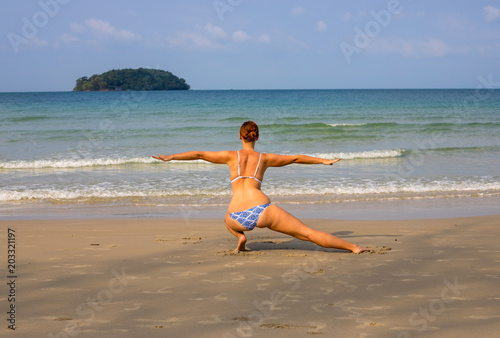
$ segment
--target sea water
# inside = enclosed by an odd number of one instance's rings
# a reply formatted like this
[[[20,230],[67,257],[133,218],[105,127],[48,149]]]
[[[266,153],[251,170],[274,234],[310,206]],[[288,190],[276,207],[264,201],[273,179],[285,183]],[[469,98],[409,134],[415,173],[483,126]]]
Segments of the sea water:
[[[186,207],[227,205],[231,196],[228,167],[199,161],[174,161],[166,163],[152,159],[151,155],[176,153],[193,150],[240,150],[239,127],[244,121],[253,120],[259,125],[261,135],[255,150],[266,153],[301,154],[343,160],[331,166],[315,165],[292,165],[280,168],[271,168],[266,172],[262,189],[275,203],[303,205],[410,200],[440,201],[465,198],[480,206],[488,198],[499,198],[500,191],[500,90],[442,90],[253,90],[189,91],[0,93],[0,206],[5,214],[26,208],[42,211],[51,208],[70,209],[76,206],[90,206],[95,210],[101,206]]]

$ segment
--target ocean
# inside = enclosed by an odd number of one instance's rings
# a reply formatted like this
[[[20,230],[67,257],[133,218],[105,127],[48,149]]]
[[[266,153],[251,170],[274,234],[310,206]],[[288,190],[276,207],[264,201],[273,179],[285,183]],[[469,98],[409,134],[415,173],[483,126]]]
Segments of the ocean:
[[[451,201],[465,201],[471,208],[489,205],[487,212],[495,212],[500,193],[500,90],[425,89],[419,90],[257,90],[106,92],[64,92],[0,93],[0,217],[20,217],[50,212],[70,214],[79,207],[99,215],[99,208],[116,208],[123,211],[138,206],[159,214],[165,209],[227,206],[231,197],[228,167],[199,161],[163,163],[152,159],[151,155],[177,153],[192,150],[238,150],[241,146],[238,134],[240,125],[247,120],[254,120],[259,126],[261,135],[255,150],[266,153],[301,154],[343,160],[331,166],[295,165],[267,170],[262,188],[274,203],[292,206],[305,205],[324,206],[347,205],[352,211],[361,202],[380,202],[423,201],[445,205]]]

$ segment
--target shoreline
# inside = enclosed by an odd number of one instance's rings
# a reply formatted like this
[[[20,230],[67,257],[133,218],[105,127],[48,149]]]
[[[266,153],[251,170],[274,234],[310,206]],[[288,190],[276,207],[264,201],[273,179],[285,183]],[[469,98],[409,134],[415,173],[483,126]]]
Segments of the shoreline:
[[[255,229],[247,234],[249,251],[235,253],[236,240],[219,220],[205,218],[124,218],[37,220],[0,220],[0,260],[6,263],[8,229],[15,231],[17,283],[15,287],[16,333],[23,336],[62,335],[83,337],[134,336],[162,337],[166,336],[297,337],[309,334],[384,337],[419,337],[494,336],[500,329],[500,292],[497,284],[500,277],[500,251],[495,243],[500,231],[500,215],[476,217],[387,221],[363,221],[307,219],[306,224],[350,241],[371,247],[373,253],[356,255],[344,251],[322,248],[267,229]],[[0,284],[0,311],[8,312],[8,285]],[[5,321],[1,330],[9,330]]]
[[[406,220],[432,218],[447,218],[485,216],[498,214],[498,205],[500,205],[500,196],[481,197],[405,200],[379,201],[368,201],[325,203],[306,203],[272,202],[288,211],[300,219],[306,218],[357,220]],[[24,204],[2,205],[3,211],[0,220],[72,219],[123,218],[199,218],[222,219],[227,211],[227,205],[176,205],[132,205],[74,204],[60,204],[42,203]]]

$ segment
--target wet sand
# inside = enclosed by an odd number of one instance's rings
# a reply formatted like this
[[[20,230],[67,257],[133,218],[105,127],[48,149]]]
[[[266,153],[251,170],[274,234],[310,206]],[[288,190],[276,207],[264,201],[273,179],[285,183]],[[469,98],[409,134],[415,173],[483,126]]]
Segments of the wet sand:
[[[306,224],[352,242],[370,247],[372,252],[358,255],[338,250],[326,249],[263,228],[247,233],[249,251],[235,253],[236,238],[229,234],[220,219],[169,219],[151,218],[52,220],[0,220],[0,256],[2,280],[0,287],[0,310],[2,314],[2,335],[12,333],[8,328],[10,306],[15,304],[15,336],[24,337],[269,337],[302,337],[312,335],[347,337],[446,337],[469,336],[494,337],[500,330],[500,250],[497,241],[500,236],[500,215],[467,218],[391,221],[305,220]],[[8,229],[15,230],[15,279],[7,269]],[[15,302],[8,301],[14,291]]]

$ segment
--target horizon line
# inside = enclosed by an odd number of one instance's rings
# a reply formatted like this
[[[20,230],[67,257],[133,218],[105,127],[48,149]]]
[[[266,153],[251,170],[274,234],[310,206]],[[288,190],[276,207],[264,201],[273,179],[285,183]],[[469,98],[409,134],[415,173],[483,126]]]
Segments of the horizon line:
[[[155,92],[177,92],[200,91],[287,91],[300,91],[329,90],[474,90],[477,88],[459,87],[408,87],[406,88],[317,88],[313,89],[309,88],[290,88],[272,89],[268,88],[256,89],[236,89],[232,88],[224,89],[199,89],[177,90],[144,90],[142,91]],[[84,91],[62,90],[54,90],[38,91],[0,91],[0,94],[27,93],[66,93],[73,92],[77,93],[104,92],[132,92],[135,90],[117,91]],[[492,88],[489,90],[496,90],[500,89],[500,88]]]

